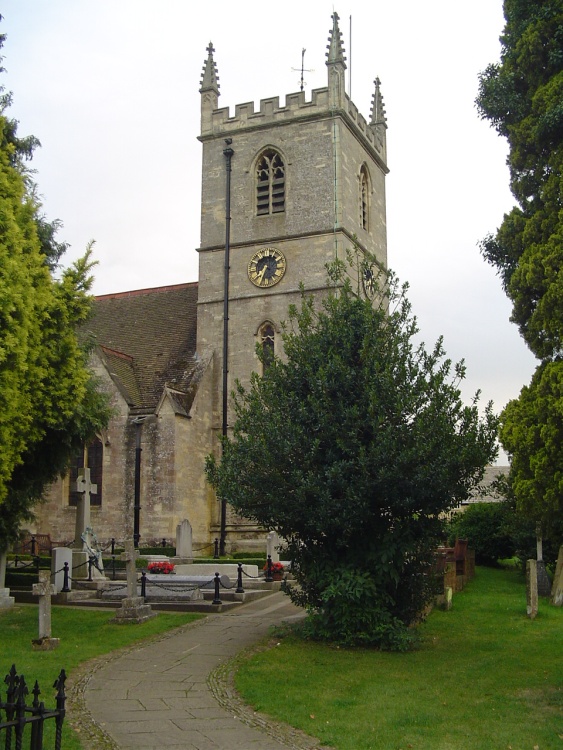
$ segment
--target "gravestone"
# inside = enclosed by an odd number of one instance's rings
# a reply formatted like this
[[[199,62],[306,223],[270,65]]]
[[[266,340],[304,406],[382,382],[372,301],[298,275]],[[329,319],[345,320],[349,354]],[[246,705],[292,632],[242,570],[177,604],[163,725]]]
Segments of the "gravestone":
[[[10,589],[5,587],[5,582],[7,558],[7,551],[3,549],[0,553],[0,610],[9,608],[13,606],[15,601],[14,597],[10,595]]]
[[[137,596],[137,571],[135,562],[139,552],[135,549],[133,541],[127,541],[125,544],[125,556],[127,576],[127,596],[123,599],[121,608],[116,611],[115,618],[111,621],[117,624],[138,624],[156,616],[150,605],[145,603],[143,597]]]
[[[551,603],[556,606],[563,606],[563,544],[559,550],[555,573],[554,576],[551,594]]]
[[[538,612],[538,597],[537,574],[537,560],[529,559],[526,566],[526,579],[527,601],[527,615],[530,619],[534,619]]]
[[[192,534],[192,528],[188,519],[184,519],[176,528],[176,557],[191,560],[193,559]]]
[[[543,596],[547,597],[550,596],[551,590],[551,582],[548,575],[543,557],[543,543],[541,526],[539,523],[536,529],[537,551],[537,578],[538,592],[539,596]]]
[[[50,575],[49,571],[39,570],[39,584],[33,584],[32,590],[32,594],[39,597],[39,606],[38,610],[39,620],[39,634],[38,639],[32,640],[32,644],[33,650],[53,650],[59,646],[60,639],[51,637],[51,596],[56,593],[55,587],[50,580]]]
[[[68,588],[72,590],[72,570],[73,550],[67,547],[55,547],[52,551],[51,572],[51,576],[57,593],[61,592],[64,586],[64,567],[65,561],[68,565],[69,575],[68,584]]]
[[[280,561],[279,550],[280,540],[279,535],[274,531],[270,531],[267,536],[267,556],[270,555],[272,563],[278,562]]]

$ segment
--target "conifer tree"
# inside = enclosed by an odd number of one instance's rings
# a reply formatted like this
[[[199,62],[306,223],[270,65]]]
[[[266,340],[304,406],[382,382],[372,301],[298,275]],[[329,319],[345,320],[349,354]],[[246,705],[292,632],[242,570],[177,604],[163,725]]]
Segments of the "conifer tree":
[[[78,341],[76,329],[88,316],[91,298],[87,294],[92,282],[90,248],[82,259],[55,280],[51,274],[65,246],[54,240],[58,222],[49,223],[42,214],[26,164],[39,142],[34,137],[18,138],[17,122],[6,115],[12,98],[0,88],[0,507],[0,549],[4,549],[17,533],[20,522],[29,517],[33,506],[41,497],[44,487],[65,469],[71,452],[105,423],[109,415],[105,397],[97,391],[95,382],[87,367],[87,353]],[[0,48],[6,36],[0,34]]]
[[[563,448],[559,437],[563,396],[563,3],[559,0],[504,0],[505,27],[501,39],[501,62],[489,66],[481,75],[477,105],[483,118],[488,119],[509,144],[510,185],[517,204],[505,217],[496,234],[488,236],[482,244],[483,255],[499,272],[506,292],[513,304],[512,317],[528,346],[541,362],[531,384],[524,389],[518,399],[509,403],[501,417],[501,442],[512,458],[510,478],[517,506],[533,520],[543,522],[545,530],[562,537],[563,531]]]

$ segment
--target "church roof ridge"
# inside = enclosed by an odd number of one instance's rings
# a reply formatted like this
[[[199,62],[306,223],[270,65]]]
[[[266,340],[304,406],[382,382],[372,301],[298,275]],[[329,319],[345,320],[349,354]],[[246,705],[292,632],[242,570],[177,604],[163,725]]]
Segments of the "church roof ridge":
[[[119,350],[113,349],[102,344],[101,343],[100,348],[104,353],[115,356],[128,361],[134,361],[133,357]]]
[[[195,281],[196,282],[185,282],[177,284],[172,284],[156,287],[145,288],[120,292],[110,293],[102,295],[96,295],[95,300],[117,299],[127,297],[140,296],[146,294],[173,291],[193,287],[197,288],[199,282]]]

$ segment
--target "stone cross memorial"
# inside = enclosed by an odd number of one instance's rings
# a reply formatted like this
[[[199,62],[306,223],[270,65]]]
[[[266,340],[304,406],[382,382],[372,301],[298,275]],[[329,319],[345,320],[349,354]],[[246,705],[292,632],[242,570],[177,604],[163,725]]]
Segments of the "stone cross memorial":
[[[139,553],[135,548],[133,541],[127,541],[125,545],[126,579],[127,577],[127,597],[130,598],[137,597],[137,580],[136,559]]]
[[[85,549],[85,545],[82,539],[82,535],[90,525],[90,503],[91,495],[97,493],[97,484],[91,483],[90,470],[88,467],[80,469],[75,486],[75,491],[79,493],[82,497],[78,500],[75,527],[75,540],[74,547],[80,549]]]
[[[51,596],[57,593],[55,587],[50,581],[50,572],[39,570],[39,584],[33,584],[32,594],[39,597],[39,634],[38,639],[32,641],[33,650],[52,650],[58,647],[60,639],[51,637]]]
[[[156,616],[150,605],[145,603],[143,597],[137,596],[137,571],[135,562],[139,552],[136,550],[132,541],[125,542],[125,555],[127,578],[127,597],[123,600],[121,609],[117,610],[113,622],[117,624],[123,624],[130,623],[137,624]]]

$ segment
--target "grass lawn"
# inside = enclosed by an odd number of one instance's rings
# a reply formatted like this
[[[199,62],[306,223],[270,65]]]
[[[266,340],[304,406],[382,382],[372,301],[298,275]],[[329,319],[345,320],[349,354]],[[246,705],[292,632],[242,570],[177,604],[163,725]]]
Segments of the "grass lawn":
[[[31,691],[36,679],[42,691],[40,698],[48,708],[55,708],[53,684],[63,667],[68,677],[83,662],[191,622],[198,619],[200,615],[181,613],[159,613],[157,617],[138,625],[117,625],[109,622],[115,613],[111,610],[97,610],[53,606],[52,611],[52,634],[61,640],[59,648],[49,652],[32,651],[31,642],[38,634],[38,608],[34,605],[17,605],[9,610],[0,610],[0,694],[4,700],[6,696],[4,678],[14,662],[19,675],[24,674],[30,692],[28,704],[32,699]],[[78,736],[70,727],[73,717],[68,712],[63,727],[63,750],[78,750],[82,747]],[[51,748],[54,734],[54,719],[45,723],[45,748]],[[28,726],[25,735],[24,747],[28,747],[30,730]]]
[[[451,612],[434,611],[420,630],[424,640],[419,650],[403,655],[356,649],[341,649],[299,640],[291,635],[279,639],[279,645],[242,663],[235,684],[246,701],[260,711],[302,729],[337,750],[529,750],[563,750],[563,610],[540,600],[539,614],[533,622],[526,617],[525,579],[516,571],[478,568],[475,580],[462,592],[455,595]]]

